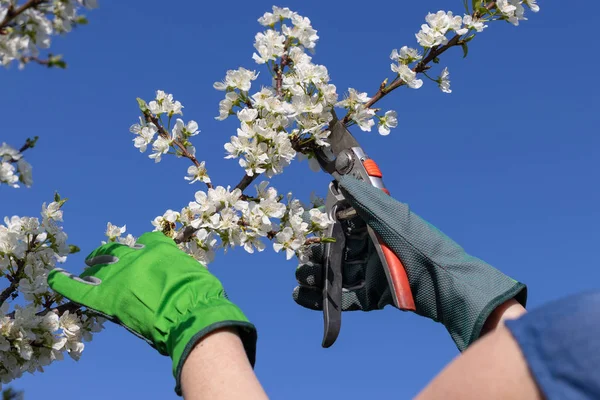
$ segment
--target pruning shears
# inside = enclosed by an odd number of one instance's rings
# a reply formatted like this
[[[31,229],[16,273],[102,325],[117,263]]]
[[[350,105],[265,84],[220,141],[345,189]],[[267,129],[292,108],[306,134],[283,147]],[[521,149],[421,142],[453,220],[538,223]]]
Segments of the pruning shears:
[[[345,237],[341,222],[342,220],[355,217],[356,213],[338,187],[338,180],[345,175],[350,175],[360,180],[367,182],[390,195],[383,182],[381,172],[375,161],[367,156],[358,142],[348,130],[343,122],[338,119],[333,110],[333,119],[329,125],[330,134],[329,139],[330,146],[318,150],[315,155],[322,169],[335,179],[330,183],[325,203],[325,211],[334,222],[324,234],[336,240],[325,244],[324,253],[324,272],[323,303],[324,331],[322,347],[328,348],[334,343],[338,336],[341,326],[342,304],[342,268],[345,252]],[[391,289],[394,305],[401,310],[414,311],[415,305],[405,269],[402,262],[374,231],[368,226],[369,236],[375,245]]]

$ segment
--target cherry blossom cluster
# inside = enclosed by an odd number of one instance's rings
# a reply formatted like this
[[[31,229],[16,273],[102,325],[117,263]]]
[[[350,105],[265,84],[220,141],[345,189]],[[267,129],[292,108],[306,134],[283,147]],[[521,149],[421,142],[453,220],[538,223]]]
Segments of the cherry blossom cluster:
[[[240,189],[233,189],[220,186],[203,191],[196,192],[195,199],[179,211],[168,210],[162,215],[155,218],[152,223],[156,230],[161,231],[179,242],[179,247],[205,266],[211,263],[218,248],[226,249],[241,246],[249,253],[266,249],[265,240],[272,239],[275,252],[285,251],[287,260],[295,255],[302,260],[305,245],[317,239],[322,241],[323,232],[331,223],[329,216],[316,207],[320,204],[316,198],[309,208],[289,194],[284,198],[266,180],[256,186],[256,195],[252,197],[244,196]],[[106,234],[110,241],[131,245],[135,243],[135,239],[132,235],[122,236],[126,231],[126,226],[120,227],[108,222]],[[178,239],[186,230],[193,233],[184,240]]]
[[[426,17],[426,24],[422,25],[420,31],[415,35],[418,43],[422,48],[422,52],[416,49],[405,46],[398,50],[394,49],[389,57],[395,62],[391,64],[391,70],[397,74],[393,84],[388,87],[384,86],[382,92],[403,85],[415,89],[422,87],[423,81],[417,78],[417,73],[423,73],[428,78],[437,83],[443,93],[451,93],[448,67],[444,68],[437,79],[430,78],[426,72],[430,67],[426,64],[430,62],[439,63],[439,55],[450,47],[461,46],[466,57],[468,50],[468,44],[477,34],[482,32],[488,27],[487,23],[498,20],[505,20],[518,27],[520,20],[526,20],[524,4],[536,13],[541,9],[535,0],[506,0],[492,1],[474,0],[470,9],[466,1],[466,12],[464,16],[454,15],[452,11],[439,11],[435,13],[429,13]],[[354,102],[369,104],[370,99],[364,94]]]
[[[0,382],[7,383],[27,372],[43,371],[44,367],[56,360],[61,360],[65,352],[77,361],[84,349],[84,341],[91,341],[92,334],[101,330],[103,320],[81,310],[65,310],[59,313],[64,300],[49,289],[47,282],[47,273],[59,263],[64,262],[69,254],[78,251],[77,247],[67,244],[67,237],[60,224],[63,214],[62,207],[66,201],[56,196],[55,201],[42,205],[41,218],[12,216],[4,218],[4,224],[0,224],[0,276],[5,277],[9,284],[0,294]]]
[[[0,147],[0,184],[6,184],[14,188],[19,188],[19,182],[28,187],[33,184],[32,173],[32,167],[23,157],[22,153],[18,150],[4,143]]]
[[[64,61],[58,56],[51,55],[46,59],[39,59],[40,49],[49,49],[51,42],[51,36],[55,34],[63,34],[69,32],[76,26],[87,22],[84,16],[78,14],[81,8],[91,9],[97,7],[97,0],[30,0],[22,2],[15,0],[0,0],[0,65],[8,66],[14,61],[19,62],[20,67],[31,61],[50,66],[66,67]]]
[[[257,186],[256,195],[251,198],[242,191],[262,173],[269,179],[279,174],[297,157],[308,158],[312,169],[320,169],[315,160],[315,150],[328,146],[329,127],[335,107],[346,109],[344,120],[347,126],[355,124],[363,131],[370,131],[376,124],[380,135],[387,135],[398,126],[398,114],[392,110],[382,113],[372,105],[390,91],[403,85],[418,90],[424,82],[416,77],[421,73],[427,75],[430,62],[439,63],[438,56],[452,46],[462,46],[466,55],[469,41],[486,28],[489,21],[506,20],[515,24],[524,19],[523,3],[535,11],[540,10],[534,0],[508,0],[504,2],[474,1],[463,16],[444,11],[428,14],[416,38],[423,51],[405,46],[391,53],[391,70],[397,75],[389,85],[386,79],[374,97],[351,87],[343,99],[339,101],[336,87],[332,84],[326,67],[314,63],[308,52],[314,49],[319,38],[309,19],[289,9],[276,6],[257,20],[266,30],[255,35],[253,61],[268,68],[270,82],[252,94],[251,89],[259,77],[258,71],[242,67],[227,71],[224,80],[213,83],[214,88],[226,94],[220,102],[217,120],[222,121],[234,115],[240,123],[236,133],[225,146],[225,159],[236,159],[246,175],[236,187],[213,186],[204,161],[198,161],[190,138],[199,133],[197,121],[183,121],[183,105],[170,94],[158,89],[155,99],[149,102],[138,99],[142,115],[138,123],[131,126],[130,131],[135,134],[134,146],[144,153],[151,146],[150,158],[159,163],[162,156],[169,153],[190,159],[192,163],[185,178],[191,183],[202,182],[208,187],[208,191],[198,191],[193,202],[179,211],[168,210],[152,222],[155,228],[176,239],[182,248],[203,264],[212,262],[217,247],[243,246],[249,253],[265,249],[264,239],[272,239],[275,251],[285,250],[288,259],[294,255],[302,257],[305,244],[312,243],[310,235],[324,241],[323,233],[332,222],[326,214],[315,208],[310,210],[289,194],[284,198],[266,181]],[[107,235],[111,241],[130,242],[132,237],[121,237],[125,229],[109,224]],[[448,68],[444,68],[438,79],[433,79],[445,93],[451,93]]]

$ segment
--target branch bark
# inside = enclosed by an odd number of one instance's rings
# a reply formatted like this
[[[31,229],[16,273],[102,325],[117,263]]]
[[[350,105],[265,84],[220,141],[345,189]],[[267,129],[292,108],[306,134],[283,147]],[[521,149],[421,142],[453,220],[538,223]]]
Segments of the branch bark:
[[[11,5],[8,10],[3,21],[0,22],[0,34],[3,34],[4,29],[17,17],[25,11],[30,8],[34,8],[43,3],[47,2],[49,0],[29,0],[16,9]]]
[[[244,175],[244,176],[241,180],[236,186],[237,187],[234,188],[239,189],[243,192],[254,180],[256,180],[259,175],[259,174],[256,173],[252,176]]]
[[[441,47],[436,47],[432,48],[428,55],[415,66],[412,70],[417,74],[422,73],[429,69],[429,64],[434,60],[451,48],[460,45],[460,41],[461,35],[456,35],[451,39],[449,40],[447,44]],[[365,104],[366,108],[371,108],[376,103],[392,91],[399,87],[404,85],[404,81],[396,77],[389,86],[381,85],[377,92],[372,96],[370,101]],[[490,10],[496,7],[496,1],[492,1],[484,7]],[[350,115],[347,114],[343,120],[344,125],[350,123]],[[478,11],[474,11],[472,15],[475,18],[480,18],[481,16]]]
[[[17,291],[20,279],[22,274],[25,267],[25,261],[19,260],[17,263],[17,270],[14,275],[10,276],[9,274],[8,278],[11,282],[9,286],[3,290],[0,294],[0,306],[3,305],[6,300]]]

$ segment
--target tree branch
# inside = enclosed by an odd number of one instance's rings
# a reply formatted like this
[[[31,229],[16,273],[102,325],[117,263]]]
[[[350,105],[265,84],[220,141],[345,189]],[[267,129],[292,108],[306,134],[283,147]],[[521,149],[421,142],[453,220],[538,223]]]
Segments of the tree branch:
[[[17,260],[17,270],[14,275],[8,275],[7,277],[11,283],[8,287],[3,290],[0,294],[0,306],[4,304],[4,302],[16,292],[18,288],[20,278],[22,274],[25,267],[25,260]]]
[[[49,0],[29,0],[18,8],[15,9],[12,5],[9,7],[7,12],[3,21],[0,22],[0,34],[4,34],[4,29],[17,17],[25,11],[30,8],[34,8],[43,3]]]
[[[460,41],[461,35],[455,35],[447,44],[441,47],[433,47],[425,59],[421,60],[413,69],[414,72],[418,74],[426,71],[431,67],[427,65],[451,48],[460,45]],[[396,77],[389,86],[382,84],[376,93],[372,96],[370,101],[364,104],[366,108],[371,108],[376,103],[392,91],[406,83],[397,77]],[[490,10],[496,7],[496,1],[492,1],[484,7],[489,10]],[[343,120],[344,125],[350,123],[350,116],[348,113]],[[473,12],[472,17],[480,19],[481,15],[478,10]]]
[[[10,297],[17,291],[20,279],[23,272],[25,268],[26,260],[28,254],[32,249],[38,236],[34,234],[28,242],[27,247],[24,258],[16,260],[17,269],[13,275],[7,275],[7,279],[11,282],[9,286],[3,290],[0,294],[0,306],[2,306],[6,300]]]
[[[249,176],[246,174],[236,186],[235,189],[239,189],[243,192],[254,180],[256,180],[259,175],[260,174],[254,173],[254,175],[253,176]]]
[[[72,312],[76,312],[80,310],[82,306],[78,304],[72,302],[69,302],[62,304],[55,307],[48,308],[36,314],[39,315],[44,315],[49,312],[56,312],[59,316],[66,312],[67,311]]]

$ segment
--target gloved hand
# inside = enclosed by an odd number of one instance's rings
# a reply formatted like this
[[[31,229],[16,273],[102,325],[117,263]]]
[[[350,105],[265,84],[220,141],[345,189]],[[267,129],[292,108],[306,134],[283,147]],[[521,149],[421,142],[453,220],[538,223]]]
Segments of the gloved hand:
[[[513,297],[525,307],[527,295],[527,286],[508,277],[483,261],[467,254],[461,247],[433,226],[411,212],[408,206],[392,198],[373,186],[346,175],[338,182],[343,194],[357,211],[360,217],[343,223],[346,234],[346,256],[343,268],[343,282],[342,311],[362,310],[367,311],[380,309],[393,304],[391,293],[384,270],[367,231],[366,223],[380,236],[402,261],[406,270],[416,306],[416,313],[442,323],[447,329],[461,352],[479,337],[484,323],[495,308]],[[321,245],[315,245],[308,250],[309,262],[299,266],[295,272],[299,285],[294,289],[293,296],[298,305],[317,310],[322,310],[322,264],[323,250]]]
[[[61,269],[55,269],[49,273],[48,282],[51,288],[65,297],[92,310],[114,322],[123,326],[158,350],[160,354],[170,356],[173,361],[173,371],[176,381],[175,391],[181,396],[180,376],[184,362],[196,343],[210,332],[225,327],[237,327],[250,362],[254,366],[257,335],[255,328],[247,319],[240,309],[228,300],[220,281],[194,259],[179,249],[174,241],[159,231],[143,234],[132,248],[124,244],[110,243],[99,247],[86,258],[87,269],[77,278]]]

